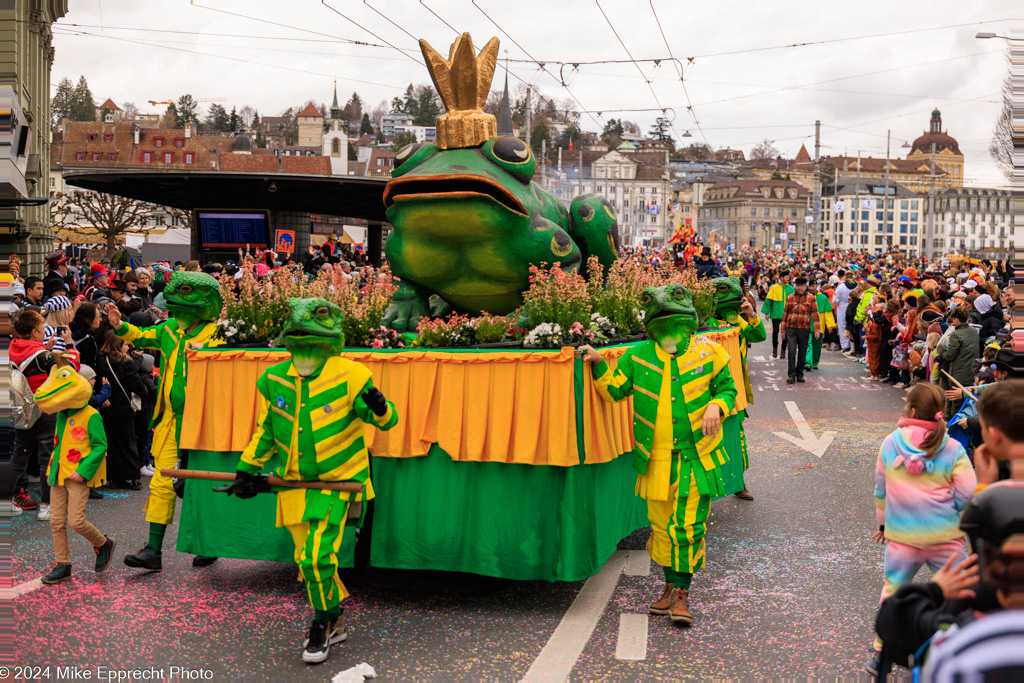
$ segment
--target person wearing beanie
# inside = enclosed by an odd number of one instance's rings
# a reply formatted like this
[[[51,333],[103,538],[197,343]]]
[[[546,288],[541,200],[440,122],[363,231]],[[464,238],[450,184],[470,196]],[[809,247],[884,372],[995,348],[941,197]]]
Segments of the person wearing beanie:
[[[102,297],[110,297],[108,275],[107,271],[102,265],[94,263],[90,268],[89,282],[82,292],[83,297],[88,300],[94,301]]]

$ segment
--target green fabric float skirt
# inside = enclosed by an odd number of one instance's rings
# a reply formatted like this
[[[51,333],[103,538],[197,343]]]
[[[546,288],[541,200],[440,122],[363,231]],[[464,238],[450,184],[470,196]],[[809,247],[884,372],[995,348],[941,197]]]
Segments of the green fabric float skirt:
[[[455,462],[435,444],[425,458],[371,458],[375,494],[371,562],[376,567],[457,571],[520,580],[578,581],[595,575],[623,537],[648,525],[645,501],[634,495],[636,475],[631,466],[632,454],[624,454],[609,463],[563,467],[495,463]],[[189,480],[181,512],[177,549],[182,552],[204,555],[293,562],[294,546],[287,530],[275,528],[276,496],[263,493],[247,501],[211,491],[216,483]],[[191,451],[189,468],[233,473],[239,454]],[[341,567],[353,565],[354,535],[348,527],[338,556]]]
[[[729,457],[729,461],[725,465],[718,468],[724,491],[723,496],[732,495],[745,489],[743,476],[744,470],[743,443],[741,439],[741,430],[742,420],[745,415],[745,411],[739,414],[731,416],[722,421],[723,437],[722,445]]]

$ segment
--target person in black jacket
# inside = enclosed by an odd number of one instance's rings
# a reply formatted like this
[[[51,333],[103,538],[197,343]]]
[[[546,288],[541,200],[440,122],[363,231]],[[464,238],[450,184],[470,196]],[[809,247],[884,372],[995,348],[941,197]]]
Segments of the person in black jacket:
[[[698,279],[724,277],[725,274],[714,261],[711,257],[711,247],[705,246],[702,251],[700,258],[695,263],[696,274]]]
[[[146,395],[142,397],[142,408],[134,414],[134,422],[137,450],[141,467],[141,476],[153,476],[154,472],[150,451],[151,447],[151,432],[150,425],[155,408],[158,395],[158,387],[152,373],[156,360],[160,356],[160,352],[156,350],[143,350],[134,349],[131,354],[140,369],[140,377],[147,389]],[[130,316],[129,323],[140,328],[150,327],[154,324],[147,312],[136,312]]]
[[[140,376],[138,363],[127,353],[127,343],[110,329],[104,335],[95,367],[98,379],[107,378],[111,388],[110,405],[100,410],[108,442],[107,477],[111,487],[120,487],[141,490],[140,465],[134,424],[135,412],[131,405],[131,394],[143,397],[147,394],[147,389]]]
[[[89,301],[82,301],[76,306],[73,318],[69,326],[74,347],[78,350],[82,364],[95,368],[99,345],[98,337],[104,318],[100,308],[96,303]]]

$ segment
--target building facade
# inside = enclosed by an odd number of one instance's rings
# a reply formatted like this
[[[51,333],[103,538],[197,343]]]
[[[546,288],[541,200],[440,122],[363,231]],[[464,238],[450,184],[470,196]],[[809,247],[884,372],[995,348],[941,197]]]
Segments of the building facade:
[[[706,244],[717,244],[723,251],[730,245],[737,249],[746,246],[761,249],[799,249],[808,232],[804,217],[807,213],[808,191],[796,181],[747,179],[714,183],[704,190],[702,212],[698,233]]]
[[[1006,190],[964,187],[947,189],[937,196],[936,200],[932,238],[932,254],[940,256],[947,253],[954,253],[972,257],[993,259],[1012,258],[1015,247],[1015,217],[1011,192]]]
[[[298,147],[319,147],[322,142],[322,137],[324,129],[324,118],[318,108],[311,103],[297,114],[298,136]]]
[[[45,255],[53,249],[48,207],[39,201],[48,196],[50,147],[49,125],[50,119],[50,73],[54,55],[51,24],[67,13],[68,0],[10,0],[0,5],[0,23],[5,28],[0,34],[0,86],[8,86],[16,109],[22,110],[28,133],[23,165],[4,165],[0,171],[0,190],[14,205],[0,207],[0,241],[7,253],[16,252],[23,261],[22,276],[43,274]],[[34,203],[20,203],[28,200]]]
[[[924,253],[927,199],[901,185],[869,180],[844,182],[824,189],[822,198],[821,223],[823,246],[827,249],[851,249],[873,253],[883,253],[893,246],[911,257]]]
[[[400,113],[390,113],[382,116],[381,131],[384,137],[390,139],[395,135],[395,126],[412,126],[414,120],[411,115]]]

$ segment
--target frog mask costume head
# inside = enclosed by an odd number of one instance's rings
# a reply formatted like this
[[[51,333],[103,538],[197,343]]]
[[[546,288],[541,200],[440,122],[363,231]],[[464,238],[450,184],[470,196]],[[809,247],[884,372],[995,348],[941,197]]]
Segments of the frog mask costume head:
[[[34,395],[36,405],[45,413],[51,414],[66,410],[76,410],[86,406],[92,394],[92,387],[87,379],[81,375],[59,355],[55,354],[56,363],[51,369],[47,379],[39,386]]]
[[[688,347],[690,337],[696,332],[698,321],[690,293],[682,284],[673,283],[661,287],[645,289],[640,300],[644,311],[644,323],[648,336],[653,340],[665,351],[671,354],[684,351]]]
[[[468,33],[456,38],[447,60],[421,40],[423,55],[447,113],[438,118],[436,142],[410,144],[400,150],[382,200],[392,229],[385,245],[388,264],[401,283],[382,322],[397,331],[414,330],[420,318],[430,313],[429,298],[436,294],[443,304],[433,312],[440,315],[448,310],[505,315],[521,305],[523,292],[529,287],[530,265],[560,263],[563,269],[584,269],[589,256],[596,256],[606,269],[617,257],[617,225],[613,207],[596,193],[577,197],[569,207],[532,180],[537,163],[530,147],[516,137],[498,135],[495,117],[483,112],[496,62],[499,41],[494,37],[477,55]]]
[[[738,325],[739,310],[744,298],[742,286],[739,277],[722,277],[713,280],[715,304],[715,310],[714,317],[725,320],[732,325]]]
[[[292,298],[288,302],[290,313],[277,343],[288,349],[297,372],[304,377],[310,376],[321,369],[329,357],[339,354],[344,347],[343,314],[338,306],[324,299],[317,298],[307,299]]]
[[[223,307],[223,300],[220,293],[220,283],[207,273],[178,271],[171,276],[163,293],[167,308],[182,329],[187,328],[200,321],[208,322],[217,320]]]

